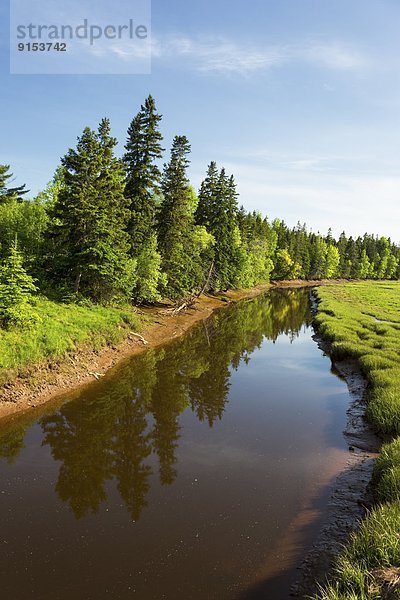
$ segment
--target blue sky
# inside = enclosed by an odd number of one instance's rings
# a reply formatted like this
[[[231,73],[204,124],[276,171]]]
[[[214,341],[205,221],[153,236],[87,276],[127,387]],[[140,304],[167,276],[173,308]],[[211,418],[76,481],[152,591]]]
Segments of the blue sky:
[[[256,209],[272,218],[278,216],[292,225],[304,221],[315,231],[325,232],[330,225],[337,235],[344,229],[354,235],[372,232],[400,241],[400,3],[396,0],[251,0],[247,3],[222,0],[191,2],[180,0],[152,0],[153,64],[151,75],[76,75],[10,75],[8,41],[9,9],[6,2],[0,6],[0,163],[10,163],[19,183],[24,182],[36,193],[51,177],[60,159],[86,125],[96,127],[102,116],[109,116],[122,153],[127,126],[148,93],[152,93],[163,116],[162,129],[168,149],[174,134],[186,134],[192,145],[191,179],[197,188],[211,159],[235,174],[243,205],[248,209]],[[129,0],[113,0],[109,7],[118,7],[129,15]],[[94,2],[88,3],[88,15],[93,14]]]

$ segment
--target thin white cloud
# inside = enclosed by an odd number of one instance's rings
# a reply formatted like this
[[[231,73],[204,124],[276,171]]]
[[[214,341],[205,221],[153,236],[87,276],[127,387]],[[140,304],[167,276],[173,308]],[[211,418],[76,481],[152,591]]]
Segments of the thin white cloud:
[[[335,71],[355,71],[363,69],[373,63],[358,50],[337,42],[317,43],[308,41],[298,44],[276,44],[272,45],[237,42],[226,38],[214,36],[206,36],[194,38],[182,35],[157,36],[153,35],[151,39],[140,43],[136,41],[111,41],[103,38],[92,45],[83,43],[79,49],[80,53],[108,59],[116,56],[122,63],[145,58],[151,49],[153,64],[197,72],[202,74],[235,75],[246,77],[276,68],[302,64]]]
[[[273,46],[266,48],[259,48],[248,45],[240,45],[232,41],[221,38],[192,39],[182,36],[176,36],[165,38],[157,38],[153,37],[153,49],[152,54],[153,58],[161,62],[173,62],[179,66],[189,66],[202,73],[212,73],[239,74],[245,76],[261,70],[265,70],[283,64],[287,59],[286,47]]]
[[[348,46],[338,42],[330,42],[326,43],[312,43],[308,46],[299,49],[299,57],[315,65],[319,65],[328,69],[344,71],[351,71],[364,69],[371,64],[371,60],[364,55],[357,49]]]
[[[343,71],[352,71],[364,69],[372,64],[371,60],[358,49],[337,41],[323,43],[306,41],[300,44],[292,44],[258,45],[235,42],[224,38],[216,37],[190,38],[186,36],[175,35],[158,37],[153,36],[152,51],[153,59],[162,64],[172,64],[176,67],[187,67],[202,73],[231,74],[246,76],[273,68],[299,63],[307,64],[330,70]]]

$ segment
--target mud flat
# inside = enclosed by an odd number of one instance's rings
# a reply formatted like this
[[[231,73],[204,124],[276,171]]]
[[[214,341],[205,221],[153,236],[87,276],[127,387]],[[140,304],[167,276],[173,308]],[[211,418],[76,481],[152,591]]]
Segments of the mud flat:
[[[299,567],[300,575],[298,582],[292,587],[292,597],[301,598],[317,593],[320,585],[325,581],[333,565],[335,559],[342,550],[351,533],[357,529],[360,521],[372,506],[372,496],[370,485],[374,463],[379,453],[383,440],[375,435],[365,417],[365,411],[368,393],[368,384],[356,360],[347,359],[332,361],[332,367],[347,384],[351,400],[347,413],[347,422],[344,435],[349,447],[349,457],[347,467],[331,485],[331,491],[326,515],[321,525],[320,533],[312,548]],[[326,355],[330,356],[330,344],[317,332],[314,336],[315,342]]]

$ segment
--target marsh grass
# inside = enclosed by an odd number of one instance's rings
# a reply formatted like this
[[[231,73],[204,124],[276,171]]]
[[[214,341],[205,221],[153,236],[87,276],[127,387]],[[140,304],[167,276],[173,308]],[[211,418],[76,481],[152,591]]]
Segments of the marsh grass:
[[[370,384],[371,390],[367,416],[379,433],[400,435],[400,284],[396,282],[362,282],[340,286],[318,288],[316,293],[320,302],[316,322],[323,336],[331,341],[333,357],[339,359],[349,357],[357,358]]]
[[[322,589],[318,597],[324,600],[387,600],[400,598],[400,436],[400,394],[400,282],[364,282],[316,289],[319,305],[316,322],[322,335],[332,342],[332,353],[334,358],[357,358],[369,385],[369,396],[366,414],[374,428],[380,433],[393,436],[393,441],[383,446],[381,454],[375,464],[372,483],[377,505],[361,524],[337,562],[331,583]]]
[[[382,505],[375,509],[361,524],[357,533],[352,535],[348,545],[337,562],[334,574],[335,582],[324,589],[317,597],[323,600],[347,600],[351,599],[364,600],[373,600],[395,598],[400,598],[399,576],[400,558],[400,506],[398,502]]]
[[[132,307],[117,308],[94,305],[90,306],[81,306],[77,304],[66,304],[53,302],[43,298],[38,298],[34,307],[38,317],[36,321],[31,327],[21,329],[15,327],[8,330],[0,329],[0,384],[6,383],[17,375],[23,376],[29,373],[30,368],[46,361],[58,360],[70,353],[74,353],[82,347],[97,351],[107,345],[115,344],[123,340],[131,329],[137,329],[140,324],[139,318]]]

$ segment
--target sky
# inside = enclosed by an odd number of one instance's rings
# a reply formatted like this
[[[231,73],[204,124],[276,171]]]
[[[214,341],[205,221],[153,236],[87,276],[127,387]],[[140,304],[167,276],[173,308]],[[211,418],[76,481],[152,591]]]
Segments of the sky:
[[[152,69],[149,75],[11,75],[9,64],[9,0],[0,1],[0,164],[10,164],[18,184],[26,183],[33,196],[49,182],[62,156],[73,146],[85,126],[96,128],[102,116],[110,117],[113,135],[119,139],[118,153],[122,155],[128,125],[150,92],[163,116],[162,126],[166,161],[174,135],[187,135],[192,147],[190,178],[197,189],[212,159],[236,177],[241,203],[249,210],[256,210],[271,218],[279,217],[292,226],[305,221],[312,231],[326,233],[330,226],[337,236],[343,230],[354,236],[367,232],[391,237],[393,241],[400,242],[400,3],[396,0],[250,0],[246,3],[232,0],[152,0]],[[130,0],[114,0],[108,3],[109,11],[130,14]],[[87,4],[87,15],[94,15],[94,1],[80,0],[80,6]],[[124,40],[113,50],[124,61]]]

